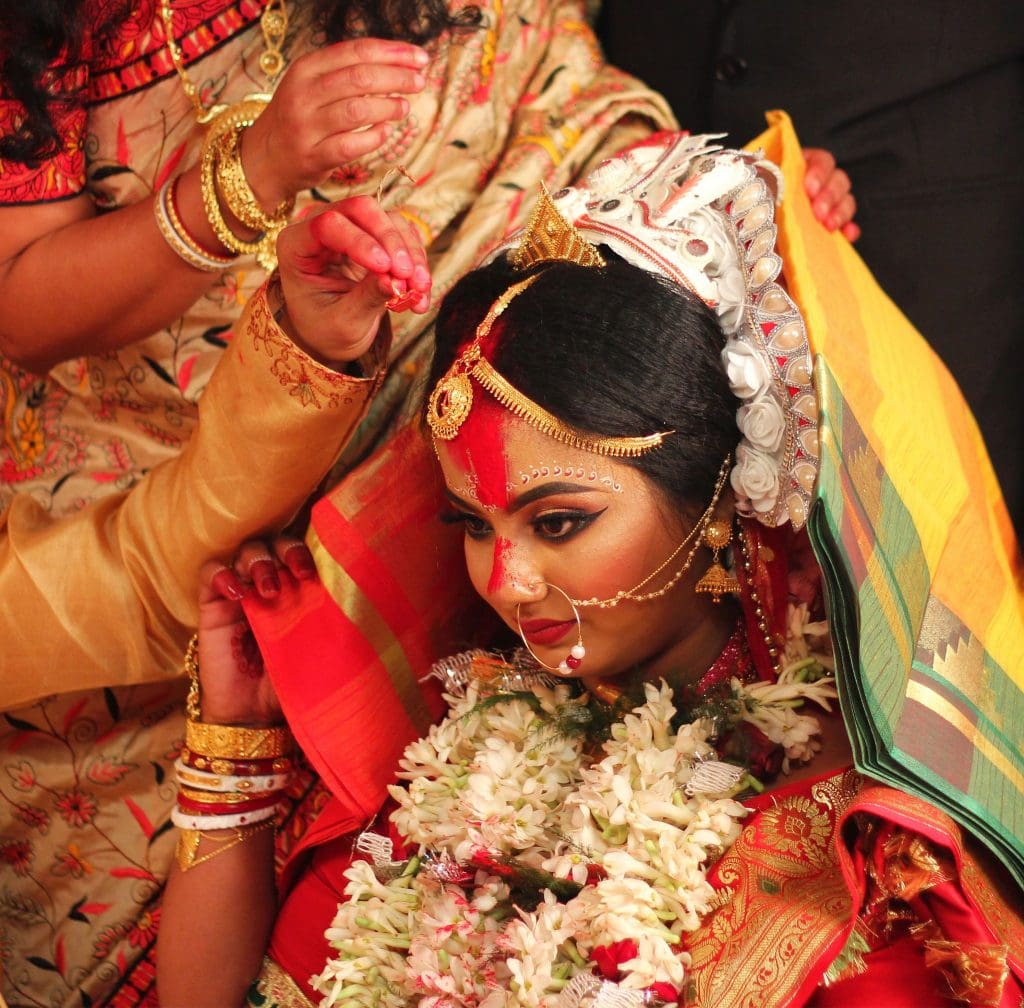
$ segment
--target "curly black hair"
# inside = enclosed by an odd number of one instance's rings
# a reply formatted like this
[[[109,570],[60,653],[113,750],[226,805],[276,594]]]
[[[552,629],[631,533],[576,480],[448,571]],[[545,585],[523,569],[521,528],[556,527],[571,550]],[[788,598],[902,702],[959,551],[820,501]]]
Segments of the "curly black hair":
[[[0,159],[30,163],[55,156],[63,145],[54,123],[53,111],[76,96],[70,83],[72,71],[80,64],[85,31],[101,33],[114,30],[131,12],[131,0],[107,0],[101,24],[85,25],[85,0],[0,0],[0,76],[5,94],[22,105],[25,113],[17,129],[0,138]],[[356,35],[396,39],[423,44],[450,30],[457,31],[479,26],[482,16],[479,8],[471,4],[451,11],[447,0],[303,0],[311,4],[316,24],[329,42]]]

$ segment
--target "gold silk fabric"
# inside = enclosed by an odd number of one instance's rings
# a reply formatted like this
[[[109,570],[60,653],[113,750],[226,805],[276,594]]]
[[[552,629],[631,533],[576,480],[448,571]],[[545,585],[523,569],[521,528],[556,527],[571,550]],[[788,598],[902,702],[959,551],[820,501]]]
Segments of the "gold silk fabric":
[[[107,495],[84,510],[59,518],[46,512],[31,495],[17,495],[0,520],[0,594],[4,599],[2,708],[13,708],[55,693],[165,678],[180,667],[182,650],[195,625],[199,569],[210,556],[229,556],[244,540],[284,526],[301,506],[309,489],[325,475],[363,416],[384,374],[388,344],[386,325],[363,365],[372,378],[353,378],[321,367],[290,342],[272,320],[263,291],[254,296],[217,368],[200,409],[202,421],[180,457],[161,463],[133,491]],[[268,428],[279,436],[268,440]]]

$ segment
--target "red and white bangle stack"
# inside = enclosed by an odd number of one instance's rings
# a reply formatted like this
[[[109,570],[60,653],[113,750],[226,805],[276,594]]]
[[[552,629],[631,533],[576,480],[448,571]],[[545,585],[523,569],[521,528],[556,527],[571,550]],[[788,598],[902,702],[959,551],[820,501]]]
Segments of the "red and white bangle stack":
[[[186,723],[185,747],[175,765],[179,791],[171,819],[182,831],[178,849],[180,866],[185,870],[197,863],[196,855],[203,830],[236,830],[236,839],[212,852],[217,853],[243,841],[252,827],[271,828],[283,792],[290,780],[293,768],[292,752],[294,744],[290,732],[285,727],[251,728],[208,724],[190,718]]]

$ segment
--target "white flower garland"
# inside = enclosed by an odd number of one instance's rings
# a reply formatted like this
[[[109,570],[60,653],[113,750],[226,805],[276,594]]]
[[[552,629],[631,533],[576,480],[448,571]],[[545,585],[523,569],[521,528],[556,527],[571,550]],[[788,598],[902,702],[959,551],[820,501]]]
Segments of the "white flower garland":
[[[325,936],[337,954],[311,983],[322,996],[321,1008],[576,1008],[585,999],[593,1005],[645,1005],[643,991],[658,983],[682,991],[689,962],[677,949],[682,934],[695,930],[716,899],[707,868],[738,837],[746,808],[731,797],[739,787],[695,791],[696,775],[716,758],[707,720],[669,728],[676,710],[669,686],[645,684],[645,701],[612,727],[610,739],[588,754],[582,736],[552,737],[549,717],[573,702],[568,685],[532,687],[542,714],[523,698],[481,706],[481,688],[472,681],[463,696],[450,696],[449,716],[406,749],[397,777],[409,785],[389,789],[398,804],[391,821],[419,852],[396,878],[380,880],[373,864],[357,860],[346,872],[346,896]],[[796,710],[807,699],[827,709],[836,694],[831,676],[807,681],[807,670],[818,660],[807,644],[827,644],[827,633],[795,610],[790,623],[799,640],[787,650],[788,664],[776,683],[732,684],[740,715],[784,748],[787,760],[806,761],[815,752],[818,721]],[[582,886],[566,899],[543,887],[534,909],[517,907],[499,869],[512,858],[517,870],[541,872]],[[637,956],[618,965],[621,980],[615,985],[593,977],[593,950],[632,941]],[[464,870],[474,857],[489,867]]]

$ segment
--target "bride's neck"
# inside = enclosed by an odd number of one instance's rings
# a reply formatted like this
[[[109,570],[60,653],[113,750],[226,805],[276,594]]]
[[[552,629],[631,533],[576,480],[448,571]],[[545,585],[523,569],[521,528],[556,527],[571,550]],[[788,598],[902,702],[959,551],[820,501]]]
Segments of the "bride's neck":
[[[695,684],[721,655],[736,627],[737,610],[731,602],[724,601],[716,605],[709,600],[706,617],[668,648],[645,662],[642,668],[642,676],[645,681],[656,682],[663,679],[674,688]]]
[[[716,605],[706,598],[706,612],[689,627],[684,627],[667,647],[650,657],[630,673],[625,674],[619,682],[620,686],[628,688],[639,681],[657,682],[663,679],[674,689],[696,683],[721,655],[735,629],[739,613],[736,605],[726,599]],[[585,676],[583,682],[589,689],[602,680],[589,681]]]

